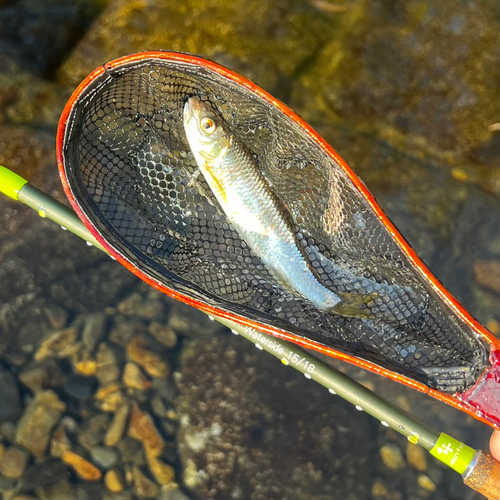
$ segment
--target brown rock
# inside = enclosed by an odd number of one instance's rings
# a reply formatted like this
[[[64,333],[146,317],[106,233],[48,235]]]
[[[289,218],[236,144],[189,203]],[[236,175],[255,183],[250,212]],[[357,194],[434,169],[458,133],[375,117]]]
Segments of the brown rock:
[[[84,360],[82,360],[77,362],[75,365],[75,371],[80,374],[86,376],[92,376],[96,374],[97,369],[97,365],[96,361],[88,359]]]
[[[408,463],[412,466],[417,470],[421,472],[425,471],[427,468],[427,459],[426,452],[419,446],[414,444],[408,443],[406,451],[406,456]]]
[[[52,359],[46,359],[40,363],[36,363],[28,368],[19,375],[19,380],[34,393],[36,393],[42,390],[61,385],[64,383],[64,376],[56,360]]]
[[[139,408],[137,404],[133,401],[131,412],[128,433],[129,436],[142,442],[146,452],[146,454],[150,454],[151,457],[156,457],[160,455],[164,448],[165,444],[150,415],[146,412],[142,412]]]
[[[174,330],[168,326],[156,322],[152,322],[149,326],[149,332],[155,339],[166,347],[170,349],[174,347],[177,343],[177,336]]]
[[[170,465],[166,464],[157,458],[150,455],[150,453],[146,453],[147,460],[149,467],[150,471],[158,484],[162,485],[166,485],[170,483],[174,480],[175,476],[174,469]]]
[[[124,487],[124,481],[122,473],[117,469],[115,468],[110,470],[105,474],[104,481],[106,487],[109,491],[117,493],[122,491]]]
[[[383,462],[386,467],[392,470],[398,470],[403,469],[406,465],[401,450],[398,445],[392,444],[385,444],[380,450],[380,454]]]
[[[478,284],[484,288],[488,289],[500,295],[500,261],[496,260],[479,260],[474,262],[473,266],[475,279]]]
[[[76,342],[78,331],[76,327],[71,327],[66,329],[49,333],[42,342],[34,357],[35,361],[40,361],[49,357],[57,357],[61,358],[71,356],[79,350],[80,344]]]
[[[111,384],[119,379],[120,375],[120,371],[114,351],[105,343],[101,343],[98,348],[96,356],[96,375],[102,386],[105,386]]]
[[[149,498],[156,498],[159,492],[158,486],[144,475],[140,470],[140,469],[134,466],[133,470],[134,492],[139,496]]]
[[[129,410],[129,405],[125,403],[116,410],[115,414],[111,423],[105,435],[104,440],[104,444],[109,447],[113,447],[122,439],[125,429],[127,421]]]
[[[85,449],[89,450],[94,447],[99,445],[102,441],[111,419],[109,415],[105,414],[97,414],[86,420],[83,428],[78,437],[78,441]]]
[[[70,450],[71,444],[66,434],[65,429],[61,424],[53,433],[50,445],[50,452],[51,456],[58,458],[62,458],[64,452]]]
[[[12,447],[4,451],[4,452],[0,458],[0,473],[4,476],[11,478],[18,478],[22,477],[26,467],[29,456],[27,452],[16,447]]]
[[[117,383],[113,383],[108,386],[103,387],[95,394],[94,398],[98,401],[98,405],[102,411],[109,412],[115,412],[117,409],[125,404],[126,400],[121,390],[121,385]]]
[[[42,456],[47,447],[52,429],[60,419],[62,413],[66,408],[65,404],[60,401],[55,393],[50,391],[39,392],[28,405],[17,426],[16,437],[17,442],[29,450],[36,456]]]
[[[96,467],[82,457],[70,451],[65,451],[62,457],[63,462],[70,466],[74,469],[78,476],[87,481],[97,481],[101,479],[102,475],[101,471]]]
[[[135,389],[142,390],[146,390],[151,387],[151,383],[136,364],[130,362],[125,365],[123,376],[122,378],[125,385],[130,388]]]
[[[145,349],[145,342],[143,336],[136,336],[132,338],[127,346],[127,353],[129,360],[134,362],[141,366],[150,376],[154,377],[165,378],[170,374],[170,366],[156,354]]]
[[[421,488],[428,492],[433,492],[436,490],[436,486],[432,480],[426,475],[422,474],[421,473],[418,477],[418,483]]]

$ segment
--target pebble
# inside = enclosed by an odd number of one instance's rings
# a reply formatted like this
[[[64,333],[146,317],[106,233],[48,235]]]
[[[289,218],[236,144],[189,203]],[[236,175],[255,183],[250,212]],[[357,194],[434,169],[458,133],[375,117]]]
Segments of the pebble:
[[[386,498],[388,495],[388,491],[385,485],[379,480],[378,480],[373,484],[372,489],[372,493],[373,497],[378,498],[383,497],[381,498]]]
[[[166,361],[162,360],[158,355],[149,351],[144,347],[145,343],[143,336],[134,336],[127,345],[127,353],[129,360],[134,362],[141,366],[151,377],[167,378],[170,373],[170,368]]]
[[[48,304],[45,309],[46,314],[53,329],[58,330],[63,329],[66,325],[68,318],[68,312],[62,307],[58,305],[54,304]]]
[[[15,441],[16,431],[16,427],[14,423],[15,422],[7,421],[0,424],[0,434],[9,441],[11,442]]]
[[[90,451],[91,457],[93,462],[100,467],[104,469],[109,469],[117,463],[118,459],[118,455],[116,451],[110,448],[106,447],[93,447]]]
[[[88,359],[84,360],[82,360],[76,363],[75,367],[75,371],[80,374],[86,376],[92,376],[96,374],[97,369],[97,365],[96,361]]]
[[[427,468],[427,458],[426,453],[421,446],[409,443],[407,445],[406,454],[407,462],[417,470],[421,472],[425,471]]]
[[[101,343],[98,348],[96,356],[96,376],[102,386],[105,386],[111,384],[119,379],[120,375],[120,370],[114,350],[105,343]]]
[[[39,392],[28,405],[18,423],[16,434],[17,443],[25,447],[36,456],[42,456],[47,448],[52,428],[56,425],[66,407],[64,403],[60,401],[56,394],[52,391],[48,390],[49,391]]]
[[[16,447],[11,447],[3,452],[0,458],[0,473],[6,477],[11,478],[18,478],[22,477],[27,465],[29,454],[25,451]]]
[[[12,478],[8,478],[1,475],[0,476],[0,498],[4,499],[5,497],[9,498],[13,494],[14,490],[15,492],[16,480]]]
[[[47,462],[35,465],[29,466],[23,477],[23,487],[25,491],[29,491],[48,488],[56,484],[60,481],[67,478],[70,471],[67,466],[63,462],[59,461],[48,460]]]
[[[62,457],[63,462],[73,468],[79,477],[87,481],[97,481],[101,479],[102,475],[101,471],[96,467],[92,464],[79,455],[70,451],[65,451]]]
[[[171,349],[175,347],[177,343],[177,336],[174,330],[167,326],[157,322],[152,322],[149,326],[149,332],[156,340],[169,349]]]
[[[500,295],[500,261],[496,260],[478,260],[473,263],[474,276],[477,283],[482,287],[490,290],[494,292],[498,295]]]
[[[116,493],[108,491],[104,492],[103,497],[102,495],[102,500],[135,500],[136,497],[134,496],[132,491],[128,490],[117,493]]]
[[[46,494],[46,500],[77,500],[77,495],[73,486],[67,479],[63,479],[52,487],[50,489]]]
[[[147,377],[143,374],[139,367],[135,363],[128,362],[125,366],[122,378],[123,381],[126,386],[133,389],[146,390],[150,388],[151,384]]]
[[[19,390],[15,378],[11,373],[1,366],[0,367],[0,422],[11,420],[17,420],[22,411]]]
[[[104,481],[106,487],[109,491],[113,492],[118,493],[122,491],[124,487],[124,481],[122,473],[116,468],[110,470],[105,474]]]
[[[106,318],[105,314],[102,312],[96,312],[86,315],[82,333],[82,340],[84,344],[90,352],[93,352],[96,347],[102,340],[105,334]]]
[[[146,465],[146,461],[144,453],[144,448],[142,444],[138,441],[126,435],[117,445],[121,459],[124,462],[128,465],[135,465],[141,467]],[[126,478],[127,483],[132,483],[132,473],[130,469],[130,474]],[[127,470],[124,471],[127,473]]]
[[[35,361],[40,361],[50,357],[56,357],[61,358],[68,357],[76,353],[80,349],[80,345],[76,341],[78,334],[78,330],[75,326],[69,328],[49,333],[42,342],[34,357]]]
[[[140,410],[137,404],[133,401],[132,405],[128,433],[129,436],[142,442],[147,455],[154,458],[159,456],[164,449],[165,443],[149,414]]]
[[[175,474],[174,470],[170,465],[166,464],[157,458],[151,456],[148,452],[146,455],[149,468],[150,471],[158,484],[162,485],[166,485],[172,482],[175,478]]]
[[[134,492],[139,496],[147,498],[157,498],[159,491],[158,486],[144,475],[139,468],[134,466],[133,469]]]
[[[63,387],[64,392],[69,396],[79,400],[84,400],[89,399],[92,395],[94,391],[95,385],[95,380],[91,379],[91,378],[79,375],[74,375],[69,377]]]
[[[40,392],[42,390],[63,385],[65,378],[56,360],[49,358],[40,363],[36,363],[28,368],[19,375],[19,380],[34,393]]]
[[[84,482],[77,485],[77,500],[99,500],[104,498],[105,492],[104,488],[102,484],[97,482]],[[127,500],[123,498],[119,500]]]
[[[398,470],[404,468],[406,465],[400,447],[394,444],[385,444],[380,450],[380,454],[383,462],[386,467],[392,470]]]
[[[190,500],[179,488],[179,486],[175,483],[171,483],[168,485],[162,486],[161,491],[159,496],[159,500]]]
[[[420,474],[417,480],[420,487],[429,492],[433,492],[436,490],[436,486],[432,480],[426,475],[424,474]]]
[[[124,348],[125,348],[129,342],[134,336],[146,333],[147,329],[143,323],[136,320],[129,320],[122,317],[121,320],[117,319],[114,326],[111,330],[109,337],[110,341]]]
[[[143,300],[141,294],[135,292],[128,296],[123,301],[118,304],[118,311],[125,316],[129,316],[138,315],[139,311],[141,305]]]
[[[160,300],[152,299],[145,300],[139,307],[137,311],[138,315],[148,320],[153,321],[155,320],[160,321],[164,318],[164,308],[163,304]]]
[[[112,385],[103,387],[95,394],[94,398],[98,401],[98,405],[102,411],[107,412],[116,412],[117,409],[125,404],[126,400],[121,390],[121,385],[117,383],[110,384]]]
[[[71,448],[71,443],[66,434],[65,429],[63,425],[59,425],[53,433],[50,444],[50,455],[57,458],[62,458],[65,451],[69,451]]]
[[[167,417],[168,411],[167,406],[166,408],[165,404],[162,399],[159,395],[155,395],[150,401],[151,408],[154,414],[159,417],[163,418]]]
[[[125,429],[129,412],[129,405],[125,403],[117,409],[114,416],[110,426],[109,426],[104,437],[104,444],[109,447],[115,446],[122,439]]]
[[[210,336],[226,328],[218,322],[209,320],[206,314],[188,305],[180,303],[175,303],[172,307],[167,323],[167,326],[176,332],[184,335],[188,337],[205,337]]]
[[[109,415],[105,414],[99,414],[93,416],[87,421],[83,430],[78,437],[78,441],[85,449],[89,450],[94,447],[99,445],[102,442],[111,420]]]

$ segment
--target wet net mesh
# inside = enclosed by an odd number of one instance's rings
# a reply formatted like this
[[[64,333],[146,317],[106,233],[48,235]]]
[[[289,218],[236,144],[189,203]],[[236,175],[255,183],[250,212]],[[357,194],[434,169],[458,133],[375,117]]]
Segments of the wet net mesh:
[[[157,59],[147,59],[108,70],[83,91],[70,114],[63,150],[67,180],[81,208],[109,244],[150,277],[169,288],[216,307],[370,361],[446,392],[462,391],[472,385],[486,365],[486,349],[469,328],[438,298],[426,281],[421,278],[340,166],[292,120],[252,91],[207,68],[188,63]],[[372,298],[366,305],[365,317],[342,316],[318,310],[307,300],[281,286],[231,225],[202,176],[196,176],[196,163],[186,140],[181,113],[188,97],[195,95],[208,102],[225,120],[237,139],[250,150],[277,197],[287,205],[296,231],[296,239],[317,279],[333,291],[354,294],[371,294]]]

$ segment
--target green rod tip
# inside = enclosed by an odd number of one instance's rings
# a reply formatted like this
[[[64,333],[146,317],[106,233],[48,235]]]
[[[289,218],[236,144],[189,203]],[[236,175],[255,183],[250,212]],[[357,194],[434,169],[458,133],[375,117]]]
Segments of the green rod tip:
[[[18,199],[19,192],[21,189],[28,181],[24,179],[20,176],[7,168],[0,165],[0,191],[6,195],[16,200]]]

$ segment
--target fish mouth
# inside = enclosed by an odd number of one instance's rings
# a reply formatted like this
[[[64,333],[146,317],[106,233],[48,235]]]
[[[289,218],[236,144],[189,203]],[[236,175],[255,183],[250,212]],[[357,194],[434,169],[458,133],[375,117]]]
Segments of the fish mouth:
[[[189,123],[190,119],[198,114],[202,108],[202,103],[201,99],[197,96],[192,96],[186,101],[183,112],[184,118],[185,123]]]

